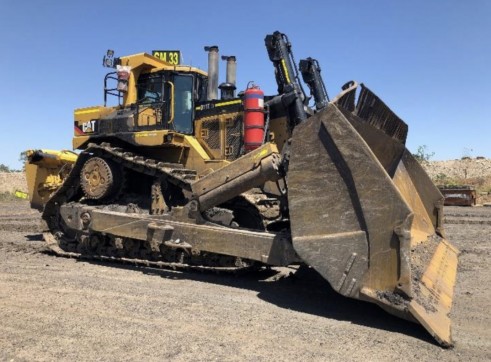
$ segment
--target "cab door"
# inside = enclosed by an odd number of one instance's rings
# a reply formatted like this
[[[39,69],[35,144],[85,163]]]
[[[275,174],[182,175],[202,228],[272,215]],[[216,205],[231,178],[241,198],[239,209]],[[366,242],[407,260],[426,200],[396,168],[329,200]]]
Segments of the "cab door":
[[[193,89],[194,77],[190,74],[174,74],[171,81],[166,83],[166,88],[169,88],[169,102],[171,103],[171,107],[168,118],[169,128],[174,130],[177,132],[187,134],[193,134],[194,104]]]
[[[137,90],[137,128],[141,130],[156,129],[161,129],[166,128],[167,124],[164,119],[169,107],[168,100],[169,96],[166,94],[165,79],[164,74],[161,72],[141,75],[138,81]]]

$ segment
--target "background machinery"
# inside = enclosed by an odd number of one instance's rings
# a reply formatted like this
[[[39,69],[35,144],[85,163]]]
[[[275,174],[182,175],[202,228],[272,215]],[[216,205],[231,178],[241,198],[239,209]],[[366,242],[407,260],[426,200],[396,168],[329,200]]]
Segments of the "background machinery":
[[[457,250],[443,237],[443,197],[405,146],[407,126],[369,89],[352,81],[344,85],[340,94],[329,101],[318,62],[311,58],[301,60],[297,69],[288,39],[283,33],[276,32],[265,37],[267,52],[274,66],[278,95],[267,96],[253,83],[236,96],[235,57],[226,55],[227,80],[218,87],[218,46],[208,46],[209,72],[178,64],[179,54],[175,52],[157,52],[161,59],[144,53],[117,58],[109,51],[103,64],[116,70],[109,73],[104,80],[104,106],[75,109],[73,148],[82,152],[32,150],[28,152],[27,174],[31,206],[42,210],[47,227],[44,237],[57,254],[126,261],[147,265],[232,270],[253,266],[277,266],[302,263],[315,269],[342,295],[375,303],[394,315],[421,323],[444,346],[452,345],[449,316],[457,266]],[[119,103],[115,106],[106,106],[110,95]],[[302,88],[299,73],[310,91],[308,96]],[[308,106],[313,96],[315,107]]]

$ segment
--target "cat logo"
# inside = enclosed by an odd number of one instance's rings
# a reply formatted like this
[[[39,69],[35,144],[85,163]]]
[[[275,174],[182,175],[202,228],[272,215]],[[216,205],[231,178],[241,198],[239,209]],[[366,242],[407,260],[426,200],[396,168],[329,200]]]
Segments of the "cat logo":
[[[93,120],[86,122],[82,123],[82,131],[85,133],[91,133],[95,132],[95,125],[96,121],[94,120]]]

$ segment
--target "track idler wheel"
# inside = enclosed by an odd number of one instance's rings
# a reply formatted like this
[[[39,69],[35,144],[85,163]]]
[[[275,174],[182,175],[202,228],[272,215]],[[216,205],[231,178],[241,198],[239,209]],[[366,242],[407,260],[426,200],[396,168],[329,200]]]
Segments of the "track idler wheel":
[[[86,161],[81,171],[81,186],[87,198],[99,200],[100,199],[106,199],[117,194],[121,188],[122,178],[122,171],[120,165],[108,160],[98,157],[93,157]]]

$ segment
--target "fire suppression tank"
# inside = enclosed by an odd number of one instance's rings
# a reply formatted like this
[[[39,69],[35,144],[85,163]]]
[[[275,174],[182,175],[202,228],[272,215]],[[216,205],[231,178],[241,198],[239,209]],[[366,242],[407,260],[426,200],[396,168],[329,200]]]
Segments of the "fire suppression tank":
[[[244,147],[246,152],[249,152],[261,146],[263,142],[265,129],[264,102],[264,94],[262,90],[260,90],[259,86],[250,83],[244,93],[243,103],[244,105]]]

